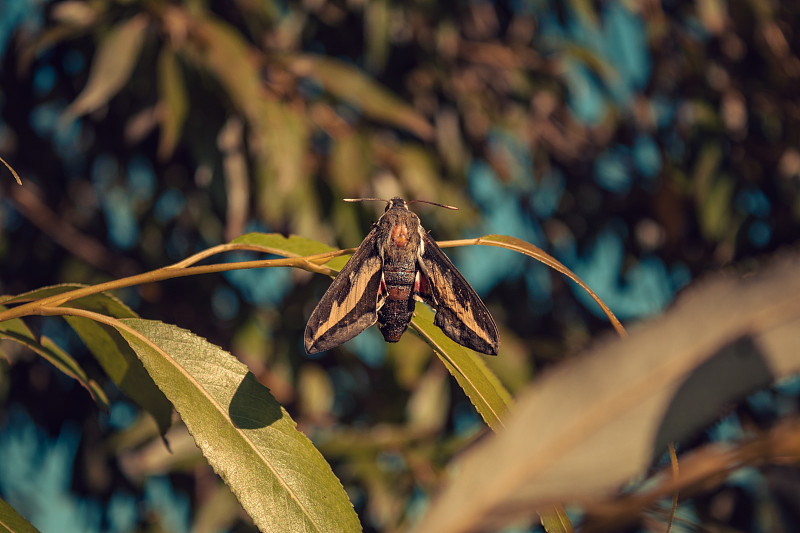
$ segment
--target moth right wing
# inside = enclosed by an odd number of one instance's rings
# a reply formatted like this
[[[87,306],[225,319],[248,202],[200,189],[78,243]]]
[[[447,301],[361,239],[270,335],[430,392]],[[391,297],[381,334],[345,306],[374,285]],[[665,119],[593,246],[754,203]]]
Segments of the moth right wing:
[[[306,353],[312,354],[334,348],[353,338],[377,321],[377,313],[379,306],[379,293],[382,277],[382,264],[377,247],[379,227],[374,227],[329,287],[312,313],[305,330],[304,341]]]
[[[450,338],[463,346],[488,355],[497,355],[499,347],[499,340],[497,327],[490,313],[475,291],[455,267],[447,256],[429,235],[423,232],[422,239],[423,245],[418,260],[419,267],[424,277],[424,282],[418,296],[436,310],[434,324],[438,327]]]

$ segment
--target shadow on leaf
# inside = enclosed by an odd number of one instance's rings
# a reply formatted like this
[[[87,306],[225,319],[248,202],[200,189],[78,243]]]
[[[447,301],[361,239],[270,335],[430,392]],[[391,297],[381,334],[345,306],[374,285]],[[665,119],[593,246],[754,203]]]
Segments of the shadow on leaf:
[[[229,416],[234,425],[241,429],[256,429],[268,426],[281,419],[282,415],[280,405],[265,386],[261,384],[251,372],[247,372],[237,388],[234,394],[229,407]]]

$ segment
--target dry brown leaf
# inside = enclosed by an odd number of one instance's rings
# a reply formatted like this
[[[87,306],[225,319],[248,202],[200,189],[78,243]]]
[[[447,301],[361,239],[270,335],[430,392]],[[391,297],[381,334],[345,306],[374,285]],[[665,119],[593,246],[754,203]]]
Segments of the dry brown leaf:
[[[800,256],[785,258],[759,274],[741,278],[725,275],[690,290],[664,317],[642,326],[627,339],[608,340],[588,353],[548,373],[528,387],[506,419],[506,430],[487,439],[464,458],[454,479],[434,503],[417,531],[444,533],[491,530],[562,502],[588,502],[606,497],[620,485],[644,472],[670,441],[680,441],[711,423],[723,406],[800,369],[797,347],[800,335]]]

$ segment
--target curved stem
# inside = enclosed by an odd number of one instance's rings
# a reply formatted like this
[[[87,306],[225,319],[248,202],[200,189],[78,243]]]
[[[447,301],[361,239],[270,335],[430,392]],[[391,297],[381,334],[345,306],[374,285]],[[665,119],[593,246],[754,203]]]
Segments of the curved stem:
[[[235,250],[247,250],[264,252],[264,248],[251,245],[227,244],[214,247],[194,255],[177,263],[159,269],[82,288],[40,299],[0,312],[0,322],[32,314],[41,314],[42,309],[60,306],[69,301],[98,293],[146,283],[151,283],[179,277],[243,269],[273,267],[296,267],[312,272],[331,275],[335,271],[321,265],[331,258],[348,252],[348,250],[340,250],[309,256],[278,259],[246,261],[231,263],[222,263],[199,266],[188,266],[217,253]]]

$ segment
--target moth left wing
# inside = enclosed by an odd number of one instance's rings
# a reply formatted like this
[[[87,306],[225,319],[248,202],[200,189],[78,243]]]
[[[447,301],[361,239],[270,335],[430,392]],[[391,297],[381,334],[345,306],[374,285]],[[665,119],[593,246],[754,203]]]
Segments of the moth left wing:
[[[306,352],[310,354],[334,348],[353,338],[377,321],[377,311],[379,307],[379,292],[382,276],[382,263],[377,250],[377,228],[375,226],[331,284],[314,310],[305,328],[304,341]]]
[[[418,257],[419,268],[426,279],[421,280],[419,295],[423,300],[436,310],[434,324],[455,342],[479,352],[490,355],[497,355],[499,346],[499,339],[497,327],[490,313],[475,291],[468,283],[437,244],[427,233],[423,231],[421,252]]]

